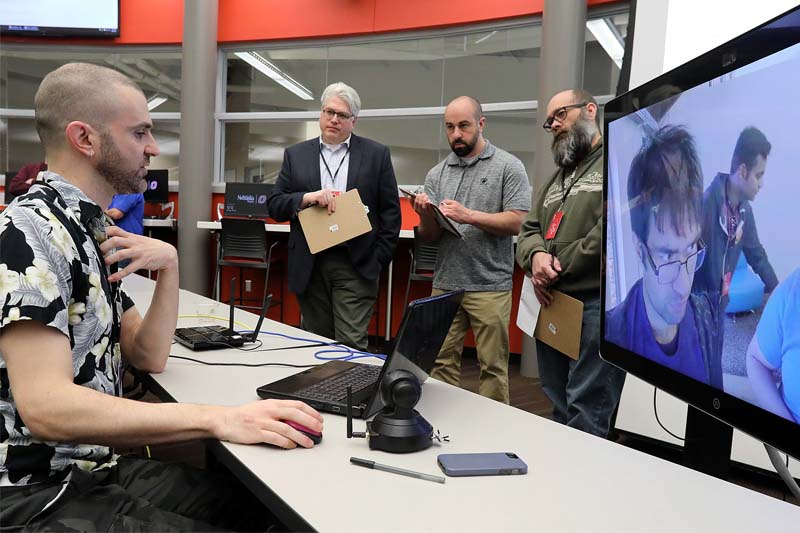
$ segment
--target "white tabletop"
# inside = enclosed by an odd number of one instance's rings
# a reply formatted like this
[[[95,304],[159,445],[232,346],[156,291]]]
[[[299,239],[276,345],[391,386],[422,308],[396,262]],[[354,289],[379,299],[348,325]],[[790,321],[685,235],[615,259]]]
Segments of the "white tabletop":
[[[319,531],[589,531],[593,532],[664,531],[792,531],[800,521],[800,509],[789,504],[550,421],[434,380],[427,380],[418,409],[433,426],[450,437],[450,441],[410,455],[370,451],[365,439],[346,440],[344,416],[326,415],[323,443],[312,449],[282,450],[267,446],[221,445],[229,454],[258,480],[307,523]],[[231,405],[256,400],[256,387],[298,371],[290,368],[213,367],[172,359],[164,372],[152,378],[178,402]],[[491,452],[515,451],[530,467],[527,476],[449,478],[443,485],[348,464],[351,455],[403,468],[440,475],[436,462],[438,453]],[[171,353],[211,361],[314,363],[314,348],[255,353],[227,350],[195,353],[175,344]],[[126,278],[125,288],[141,308],[148,306],[153,282],[137,276]],[[180,313],[197,314],[199,303],[214,302],[182,290]],[[263,329],[314,337],[307,333],[267,320]],[[264,347],[286,346],[294,342],[262,336]],[[251,327],[257,321],[255,315],[237,310],[237,318]],[[181,325],[197,325],[197,318],[181,318]],[[226,316],[227,307],[217,302],[217,315]],[[363,421],[355,421],[356,430],[363,429]]]
[[[177,224],[177,220],[170,218],[143,218],[143,227],[172,227]]]
[[[287,233],[291,230],[289,224],[273,224],[265,223],[266,232]],[[205,229],[215,231],[221,230],[221,223],[218,221],[197,221],[197,229]],[[400,238],[408,238],[413,239],[414,235],[412,230],[400,230]]]

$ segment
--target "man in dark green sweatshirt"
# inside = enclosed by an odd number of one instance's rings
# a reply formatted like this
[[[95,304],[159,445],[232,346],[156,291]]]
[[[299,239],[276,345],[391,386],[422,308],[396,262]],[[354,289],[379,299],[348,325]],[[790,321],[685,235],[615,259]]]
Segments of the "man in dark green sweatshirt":
[[[625,373],[599,358],[600,320],[600,264],[603,167],[603,143],[597,119],[598,106],[592,95],[580,88],[557,93],[548,104],[544,129],[553,134],[552,151],[558,169],[539,192],[535,205],[524,222],[517,244],[516,261],[532,279],[537,299],[544,307],[552,302],[551,288],[584,302],[579,358],[574,360],[537,340],[536,345],[542,387],[554,406],[553,419],[559,422],[602,437],[607,437],[612,414],[619,401]]]

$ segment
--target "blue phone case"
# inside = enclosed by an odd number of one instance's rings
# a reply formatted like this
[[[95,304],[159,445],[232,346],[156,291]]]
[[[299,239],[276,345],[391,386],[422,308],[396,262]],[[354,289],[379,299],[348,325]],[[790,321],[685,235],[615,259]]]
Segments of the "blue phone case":
[[[437,460],[439,466],[446,475],[455,477],[464,476],[509,475],[519,475],[528,473],[528,465],[512,452],[495,452],[493,453],[478,453],[444,454],[438,455]]]

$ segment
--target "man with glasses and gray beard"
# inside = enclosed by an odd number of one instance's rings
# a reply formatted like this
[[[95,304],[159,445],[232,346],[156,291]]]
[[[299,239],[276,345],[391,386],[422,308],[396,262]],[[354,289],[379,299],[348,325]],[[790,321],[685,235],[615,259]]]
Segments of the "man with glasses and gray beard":
[[[579,357],[574,360],[537,340],[536,345],[542,387],[554,406],[553,419],[561,423],[603,437],[607,437],[611,416],[619,401],[625,373],[599,358],[600,318],[600,268],[603,162],[603,143],[597,118],[598,106],[593,96],[582,89],[564,90],[552,97],[546,109],[547,117],[543,128],[553,134],[552,151],[558,169],[544,185],[533,209],[524,222],[517,244],[516,259],[523,270],[531,275],[536,297],[544,307],[552,302],[551,288],[584,302]]]

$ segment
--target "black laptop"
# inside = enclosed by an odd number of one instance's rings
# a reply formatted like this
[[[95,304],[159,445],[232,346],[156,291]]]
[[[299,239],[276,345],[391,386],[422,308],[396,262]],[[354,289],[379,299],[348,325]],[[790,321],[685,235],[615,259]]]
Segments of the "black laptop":
[[[229,326],[200,326],[180,328],[175,329],[174,337],[177,342],[195,351],[203,351],[215,349],[236,348],[243,346],[247,342],[255,342],[270,304],[272,295],[268,294],[264,300],[260,316],[254,331],[246,334],[239,333],[234,330],[234,293],[236,278],[231,279],[229,314]]]
[[[331,361],[258,388],[257,393],[262,398],[294,399],[301,400],[321,411],[345,415],[346,411],[348,385],[352,387],[353,417],[367,418],[382,408],[378,386],[384,374],[390,370],[403,369],[411,371],[423,383],[430,373],[462,300],[464,291],[460,290],[409,302],[397,336],[383,366],[344,361]]]
[[[236,217],[267,218],[269,214],[267,208],[267,201],[269,196],[274,188],[274,184],[256,183],[248,183],[226,182],[224,213],[225,217]]]

